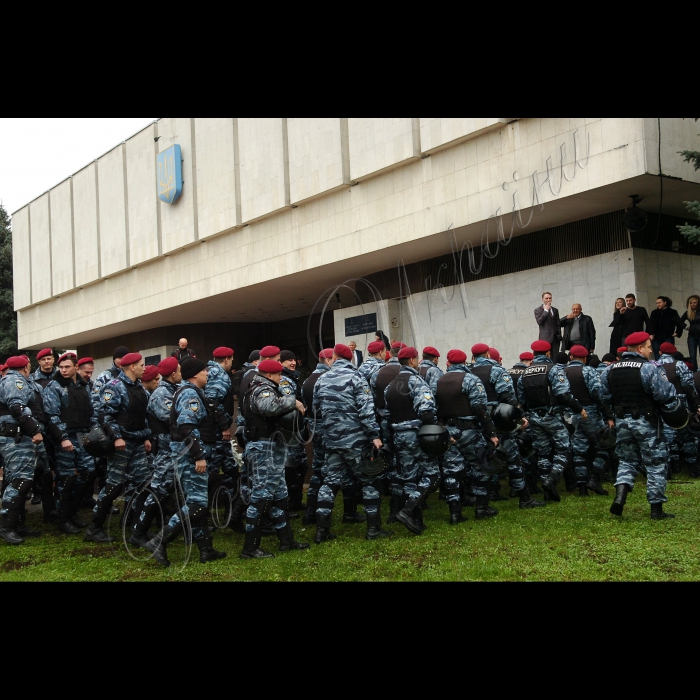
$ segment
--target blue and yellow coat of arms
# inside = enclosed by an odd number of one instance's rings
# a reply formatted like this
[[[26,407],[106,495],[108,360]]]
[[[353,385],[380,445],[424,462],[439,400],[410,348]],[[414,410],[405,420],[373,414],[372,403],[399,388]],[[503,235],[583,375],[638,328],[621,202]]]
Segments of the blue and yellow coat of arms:
[[[181,149],[180,145],[176,144],[157,155],[156,163],[157,173],[157,186],[158,198],[165,203],[172,204],[178,199],[182,191],[183,180],[182,179],[182,166]]]

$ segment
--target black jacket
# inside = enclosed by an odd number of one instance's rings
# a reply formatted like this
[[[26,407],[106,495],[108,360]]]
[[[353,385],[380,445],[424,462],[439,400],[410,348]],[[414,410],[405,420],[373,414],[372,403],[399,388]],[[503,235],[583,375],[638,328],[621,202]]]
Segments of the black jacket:
[[[636,305],[634,309],[626,308],[624,314],[621,314],[619,310],[615,312],[611,326],[621,328],[621,336],[623,344],[628,335],[636,332],[645,331],[651,334],[649,317],[645,308]]]
[[[696,311],[695,319],[693,321],[689,321],[687,311],[681,317],[681,324],[686,328],[685,324],[689,324],[687,328],[689,336],[696,338],[700,338],[700,312]]]
[[[591,317],[582,313],[579,317],[579,327],[581,338],[577,343],[586,348],[590,352],[594,351],[596,339],[596,333],[594,324]],[[569,338],[574,321],[574,319],[563,318],[560,322],[562,328],[563,340],[563,347],[566,348],[569,341]]]
[[[659,340],[672,337],[675,332],[680,338],[684,330],[677,310],[667,307],[663,309],[654,309],[650,315],[648,332],[654,336],[655,340]]]

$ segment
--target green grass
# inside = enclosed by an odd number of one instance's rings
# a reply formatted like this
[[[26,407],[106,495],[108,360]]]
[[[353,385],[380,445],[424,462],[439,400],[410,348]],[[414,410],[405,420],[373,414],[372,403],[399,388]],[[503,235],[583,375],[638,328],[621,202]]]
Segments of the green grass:
[[[244,536],[228,530],[215,533],[215,547],[228,553],[226,560],[200,565],[196,547],[192,548],[190,561],[184,566],[185,548],[181,539],[167,548],[173,566],[166,570],[153,561],[134,561],[122,547],[83,542],[82,537],[59,534],[54,526],[42,524],[40,510],[28,514],[28,525],[46,534],[15,547],[0,542],[0,580],[7,581],[688,581],[700,579],[700,548],[697,535],[700,524],[700,483],[679,475],[669,483],[667,511],[677,514],[674,520],[650,521],[644,481],[639,480],[620,519],[608,513],[614,488],[606,484],[612,495],[581,498],[562,490],[562,501],[543,508],[521,511],[516,498],[496,504],[500,512],[496,518],[479,521],[473,520],[473,509],[464,509],[470,521],[457,526],[449,526],[447,506],[433,494],[424,519],[429,528],[422,536],[415,536],[399,524],[391,525],[395,536],[389,540],[365,541],[365,524],[341,525],[342,501],[339,495],[332,529],[339,538],[302,552],[278,553],[276,536],[263,538],[263,547],[278,554],[275,559],[255,561],[238,559]],[[296,538],[311,542],[315,528],[300,526],[300,519],[293,520]],[[137,557],[145,557],[144,550],[134,550]],[[119,534],[115,522],[111,533]]]

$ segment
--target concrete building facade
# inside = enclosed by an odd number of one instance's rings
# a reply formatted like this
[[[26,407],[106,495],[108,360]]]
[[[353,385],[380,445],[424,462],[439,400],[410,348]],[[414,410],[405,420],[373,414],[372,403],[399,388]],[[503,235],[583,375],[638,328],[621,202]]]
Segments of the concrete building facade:
[[[123,343],[136,350],[168,349],[184,334],[202,357],[222,342],[234,346],[239,363],[252,348],[271,342],[306,353],[310,363],[319,345],[347,340],[345,319],[377,313],[377,324],[389,336],[417,344],[467,348],[477,341],[493,343],[509,362],[538,335],[533,313],[544,290],[551,291],[562,316],[578,301],[597,324],[600,354],[606,350],[615,297],[631,292],[650,310],[658,293],[671,296],[680,312],[688,295],[700,289],[700,260],[674,229],[686,212],[682,201],[700,198],[700,174],[677,154],[682,149],[700,149],[697,123],[686,118],[161,118],[13,214],[15,300],[21,348],[72,347],[98,358],[111,358],[111,347]],[[176,143],[181,147],[184,185],[180,197],[172,206],[157,199],[156,155]],[[630,235],[621,224],[631,194],[641,195],[652,220],[643,232]],[[370,332],[351,336],[361,349],[375,336]]]

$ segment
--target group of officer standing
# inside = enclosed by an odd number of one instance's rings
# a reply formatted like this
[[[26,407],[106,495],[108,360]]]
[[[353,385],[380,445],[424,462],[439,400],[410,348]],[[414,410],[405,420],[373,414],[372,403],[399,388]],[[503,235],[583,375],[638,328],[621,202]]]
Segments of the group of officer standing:
[[[301,382],[294,353],[271,345],[252,352],[242,369],[233,373],[233,349],[219,346],[208,363],[193,356],[168,357],[156,366],[146,366],[142,356],[122,346],[114,350],[112,367],[93,380],[94,361],[66,353],[55,362],[50,347],[37,354],[39,368],[32,374],[27,356],[12,356],[0,370],[0,450],[4,464],[0,538],[12,545],[39,534],[27,527],[25,503],[34,486],[48,521],[61,532],[98,543],[112,543],[108,522],[120,494],[126,497],[120,520],[129,546],[146,548],[161,565],[168,566],[167,545],[180,535],[197,544],[201,563],[226,557],[212,545],[216,511],[223,502],[223,525],[243,534],[242,559],[274,557],[261,547],[262,535],[276,533],[281,551],[308,549],[309,545],[295,539],[291,522],[303,510],[303,524],[316,526],[315,544],[335,539],[330,526],[338,491],[343,495],[343,523],[366,523],[367,540],[392,536],[381,521],[381,497],[389,497],[389,523],[399,523],[418,536],[427,529],[422,516],[428,498],[438,487],[448,506],[451,526],[465,522],[464,506],[472,506],[477,520],[496,516],[500,476],[507,473],[511,491],[524,511],[558,501],[561,475],[571,474],[579,495],[607,494],[601,483],[605,468],[616,465],[615,496],[609,512],[620,516],[638,473],[647,476],[647,496],[653,519],[674,517],[663,510],[667,477],[680,444],[692,475],[697,477],[698,381],[669,343],[654,363],[649,335],[632,333],[616,360],[590,366],[588,349],[575,344],[564,357],[551,358],[551,343],[538,339],[511,370],[502,367],[499,351],[481,342],[471,347],[471,362],[460,348],[447,352],[445,372],[439,367],[440,351],[430,346],[418,350],[395,341],[387,352],[381,339],[367,346],[368,358],[357,368],[350,348],[342,343],[319,352],[317,368]],[[303,504],[308,444],[312,449],[312,473]],[[84,521],[78,513],[86,499],[93,504],[92,520]],[[90,501],[100,478],[97,501]]]

